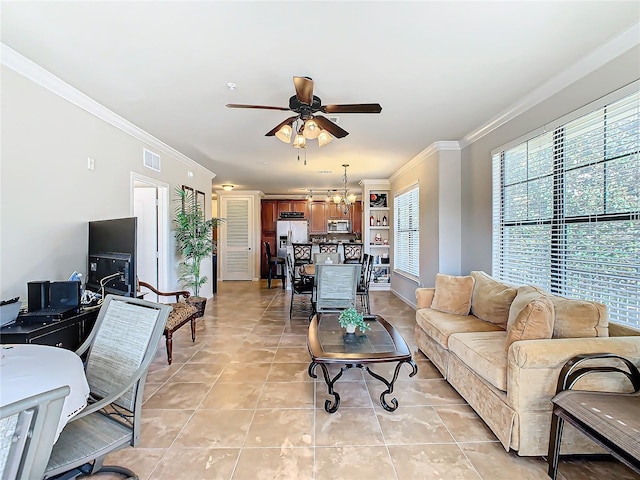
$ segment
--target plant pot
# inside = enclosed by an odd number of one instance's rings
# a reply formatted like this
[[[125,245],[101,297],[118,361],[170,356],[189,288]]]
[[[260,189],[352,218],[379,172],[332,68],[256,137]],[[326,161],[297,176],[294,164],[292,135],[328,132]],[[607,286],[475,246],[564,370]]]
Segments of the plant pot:
[[[197,318],[201,318],[204,314],[207,300],[208,299],[204,297],[200,297],[190,296],[192,297],[188,297],[186,301],[190,304],[195,306],[198,310]]]
[[[351,334],[355,333],[356,329],[356,325],[350,324],[349,324],[345,327],[346,329],[346,333]]]

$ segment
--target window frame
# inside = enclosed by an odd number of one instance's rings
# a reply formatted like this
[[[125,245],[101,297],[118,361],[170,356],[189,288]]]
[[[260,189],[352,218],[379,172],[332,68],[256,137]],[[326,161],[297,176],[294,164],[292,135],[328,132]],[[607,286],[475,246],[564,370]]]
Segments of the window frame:
[[[419,283],[420,259],[420,225],[419,184],[415,183],[399,191],[394,194],[394,214],[393,218],[394,250],[394,255],[393,272]],[[407,237],[407,247],[409,258],[405,259],[400,256],[404,253],[400,247],[405,234]],[[401,211],[405,203],[405,197],[407,202],[413,208],[407,208]],[[409,264],[409,268],[405,267]]]

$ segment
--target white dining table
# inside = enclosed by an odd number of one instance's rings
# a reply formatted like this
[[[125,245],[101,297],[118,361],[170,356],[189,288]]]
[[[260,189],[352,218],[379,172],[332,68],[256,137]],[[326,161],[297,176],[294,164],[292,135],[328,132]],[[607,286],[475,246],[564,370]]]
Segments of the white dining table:
[[[60,433],[69,420],[79,413],[87,405],[87,401],[90,391],[85,374],[82,360],[75,352],[58,347],[30,344],[5,344],[0,346],[0,406],[4,406],[19,400],[66,385],[70,386],[70,393],[65,399],[55,438],[57,440]]]

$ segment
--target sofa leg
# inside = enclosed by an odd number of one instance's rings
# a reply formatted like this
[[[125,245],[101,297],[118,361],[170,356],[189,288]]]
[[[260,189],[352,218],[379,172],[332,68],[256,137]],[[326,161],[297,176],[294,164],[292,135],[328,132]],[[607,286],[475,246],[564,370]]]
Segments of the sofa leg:
[[[166,346],[168,363],[170,366],[172,362],[172,331],[167,331],[169,332],[165,332],[166,340]]]
[[[191,324],[191,331],[192,341],[195,342],[196,332],[196,319],[197,318],[193,317],[190,322]]]
[[[548,455],[547,459],[548,465],[548,475],[552,480],[556,480],[559,461],[559,457],[561,438],[564,424],[564,420],[556,415],[555,413],[552,413],[552,417],[550,434]]]

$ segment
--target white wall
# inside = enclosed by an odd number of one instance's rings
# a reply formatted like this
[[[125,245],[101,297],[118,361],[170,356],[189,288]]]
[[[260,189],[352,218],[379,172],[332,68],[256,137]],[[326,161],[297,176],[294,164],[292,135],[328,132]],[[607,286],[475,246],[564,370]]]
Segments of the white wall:
[[[34,280],[65,280],[74,269],[86,275],[87,261],[88,221],[131,216],[131,171],[168,183],[173,191],[176,186],[187,184],[210,195],[213,173],[186,158],[163,152],[97,117],[13,70],[3,65],[1,82],[2,96],[1,116],[0,213],[0,298],[4,299],[19,295],[26,300],[26,282]],[[161,174],[142,166],[143,146],[161,155]],[[170,233],[170,278],[177,286],[177,264],[173,238]],[[95,171],[87,170],[87,157],[95,158]],[[207,284],[202,293],[209,296],[212,288]],[[203,268],[211,269],[209,261]],[[207,214],[211,207],[207,201]]]

